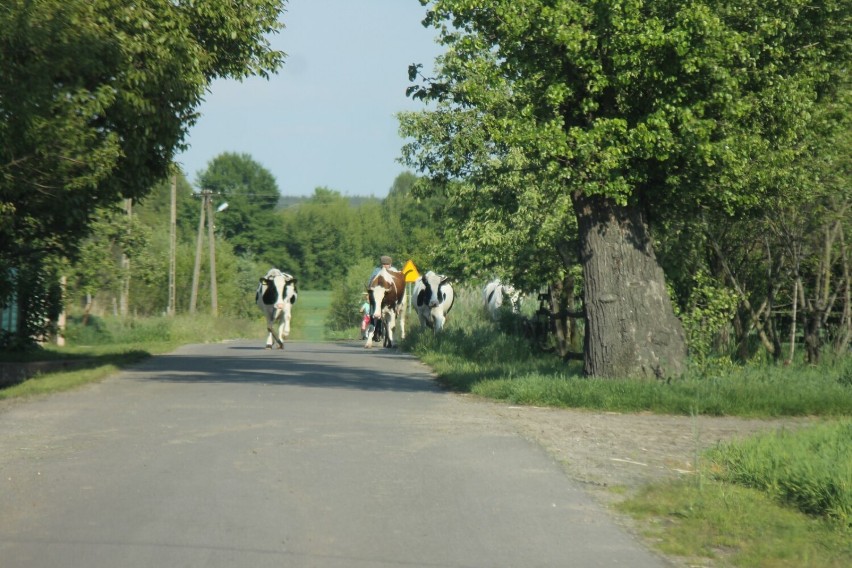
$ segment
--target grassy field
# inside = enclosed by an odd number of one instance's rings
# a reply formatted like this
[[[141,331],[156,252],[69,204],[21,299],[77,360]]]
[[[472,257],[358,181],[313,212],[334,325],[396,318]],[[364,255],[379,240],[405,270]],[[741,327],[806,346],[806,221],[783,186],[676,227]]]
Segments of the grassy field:
[[[291,326],[292,329],[290,339],[300,341],[322,341],[326,339],[325,322],[331,298],[331,291],[299,291],[297,302],[293,307]]]

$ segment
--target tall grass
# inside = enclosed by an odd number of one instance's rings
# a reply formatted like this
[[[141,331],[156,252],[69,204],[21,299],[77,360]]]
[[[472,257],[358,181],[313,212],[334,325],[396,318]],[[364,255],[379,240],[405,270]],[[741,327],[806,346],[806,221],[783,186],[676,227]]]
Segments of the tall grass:
[[[816,425],[796,432],[780,431],[759,435],[743,441],[721,445],[708,452],[712,475],[719,480],[757,489],[786,504],[790,504],[806,514],[832,519],[852,528],[852,420],[846,419],[831,423]]]

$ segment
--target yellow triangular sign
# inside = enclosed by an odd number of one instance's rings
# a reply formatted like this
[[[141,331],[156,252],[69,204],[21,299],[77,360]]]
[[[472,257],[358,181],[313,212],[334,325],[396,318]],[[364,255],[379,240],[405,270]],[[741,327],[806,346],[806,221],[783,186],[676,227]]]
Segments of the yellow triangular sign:
[[[420,276],[419,272],[411,259],[409,259],[405,264],[402,270],[403,273],[406,273],[406,282],[415,282]]]

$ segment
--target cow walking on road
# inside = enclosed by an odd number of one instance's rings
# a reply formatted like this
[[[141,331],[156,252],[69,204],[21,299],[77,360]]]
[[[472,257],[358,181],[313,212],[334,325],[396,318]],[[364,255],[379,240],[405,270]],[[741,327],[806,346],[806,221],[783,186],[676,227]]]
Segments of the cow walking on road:
[[[256,303],[265,316],[268,335],[265,348],[271,349],[274,341],[280,350],[284,348],[284,340],[289,336],[292,305],[296,302],[297,294],[296,279],[292,276],[272,267],[265,276],[260,278],[256,294]]]
[[[394,347],[394,333],[398,319],[401,332],[401,339],[405,338],[404,304],[405,288],[405,274],[395,270],[391,270],[384,266],[371,278],[367,288],[371,310],[371,324],[367,331],[367,337],[365,348],[372,348],[373,333],[377,324],[380,324],[383,334],[383,347]]]
[[[454,290],[447,276],[436,275],[433,271],[429,271],[416,281],[412,292],[415,299],[415,309],[422,325],[433,329],[436,334],[442,331],[449,313],[454,303]]]

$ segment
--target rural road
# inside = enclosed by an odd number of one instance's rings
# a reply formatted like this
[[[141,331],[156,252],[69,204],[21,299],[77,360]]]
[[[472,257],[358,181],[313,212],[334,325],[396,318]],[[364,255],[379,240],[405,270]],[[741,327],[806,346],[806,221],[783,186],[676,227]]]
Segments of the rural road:
[[[258,340],[184,346],[172,354],[156,357],[104,381],[70,392],[0,406],[0,568],[305,567],[329,568],[506,567],[600,567],[660,568],[668,565],[627,533],[544,452],[486,406],[440,390],[424,365],[397,350],[364,350],[361,343],[288,343],[284,351],[265,351]]]

